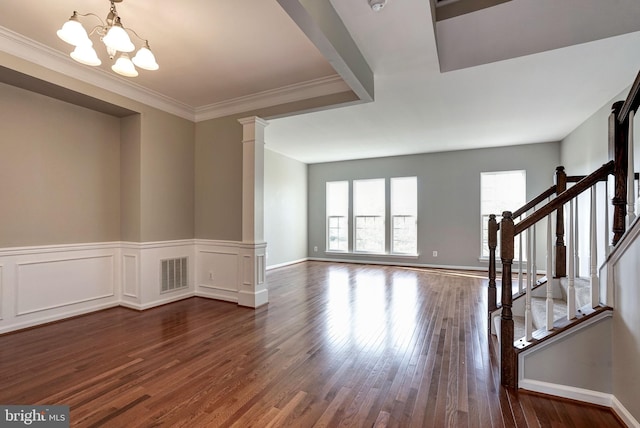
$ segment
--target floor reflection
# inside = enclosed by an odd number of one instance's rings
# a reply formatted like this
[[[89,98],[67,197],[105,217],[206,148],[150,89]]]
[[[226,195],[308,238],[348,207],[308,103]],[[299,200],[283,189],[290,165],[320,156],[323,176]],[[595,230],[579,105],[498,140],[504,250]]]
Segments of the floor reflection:
[[[372,268],[364,271],[360,270],[353,276],[344,268],[337,266],[329,271],[327,287],[327,310],[326,331],[327,343],[334,352],[343,352],[342,345],[347,342],[352,350],[380,353],[388,349],[403,350],[412,346],[412,335],[415,330],[417,314],[417,273],[410,271],[396,271],[391,274],[380,268]]]

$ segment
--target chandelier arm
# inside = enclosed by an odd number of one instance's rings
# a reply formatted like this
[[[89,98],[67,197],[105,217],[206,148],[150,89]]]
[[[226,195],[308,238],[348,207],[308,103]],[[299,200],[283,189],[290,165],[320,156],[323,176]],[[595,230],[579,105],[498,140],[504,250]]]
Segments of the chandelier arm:
[[[93,36],[92,35],[97,33],[98,35],[103,36],[106,34],[106,26],[101,25],[97,25],[92,29],[88,33],[89,36]]]
[[[132,33],[139,39],[143,41],[148,44],[148,39],[142,38],[144,37],[139,36],[137,32],[131,28],[126,27],[122,27],[126,30]]]
[[[97,14],[93,13],[84,13],[86,14],[79,13],[76,11],[73,13],[83,17],[92,16],[96,18],[100,21],[102,27],[105,27],[106,25],[105,23]],[[98,26],[97,26],[93,29],[95,30]]]

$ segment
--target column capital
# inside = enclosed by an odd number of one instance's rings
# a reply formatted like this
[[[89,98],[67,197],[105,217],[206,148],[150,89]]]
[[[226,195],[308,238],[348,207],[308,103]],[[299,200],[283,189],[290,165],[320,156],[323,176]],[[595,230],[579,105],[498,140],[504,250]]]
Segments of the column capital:
[[[256,116],[247,117],[238,119],[238,121],[243,127],[243,137],[242,142],[246,142],[255,141],[256,139],[260,139],[264,140],[264,128],[270,124],[266,121]]]

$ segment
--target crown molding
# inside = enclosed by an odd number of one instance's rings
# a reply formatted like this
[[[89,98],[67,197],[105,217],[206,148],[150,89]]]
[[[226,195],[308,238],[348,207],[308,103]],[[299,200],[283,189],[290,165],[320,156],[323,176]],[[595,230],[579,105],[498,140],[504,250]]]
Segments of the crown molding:
[[[77,63],[67,55],[4,27],[0,25],[0,51],[70,77],[158,109],[195,122],[212,119],[286,103],[299,101],[320,96],[347,91],[351,89],[338,74],[252,94],[195,108],[157,92],[148,89],[129,80],[124,80],[100,68],[90,68]]]
[[[261,92],[195,108],[195,121],[198,122],[228,116],[234,114],[252,111],[261,108],[309,99],[325,95],[349,91],[350,87],[345,82],[339,75],[335,75],[324,77]]]
[[[190,106],[151,90],[133,82],[124,80],[99,68],[91,68],[79,64],[69,57],[49,47],[4,27],[0,26],[0,49],[4,52],[35,64],[41,65],[51,70],[104,89],[114,93],[131,99],[189,120],[194,120],[194,109]]]

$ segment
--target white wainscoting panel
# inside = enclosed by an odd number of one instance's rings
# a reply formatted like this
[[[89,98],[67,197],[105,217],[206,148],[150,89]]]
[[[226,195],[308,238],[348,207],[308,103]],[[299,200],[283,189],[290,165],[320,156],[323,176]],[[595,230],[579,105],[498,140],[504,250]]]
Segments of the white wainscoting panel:
[[[225,252],[209,251],[199,251],[198,275],[201,287],[230,291],[237,291],[237,254]]]
[[[116,242],[0,248],[0,333],[11,331],[115,306],[121,306],[141,310],[194,296],[199,296],[239,303],[239,296],[244,292],[243,305],[256,307],[267,302],[265,267],[265,243],[187,239],[183,240],[137,243],[133,242]],[[187,257],[188,269],[187,287],[161,292],[161,260]]]
[[[16,263],[18,269],[15,308],[15,315],[20,316],[28,314],[114,296],[115,276],[113,254],[112,255],[96,256],[24,262]]]
[[[239,279],[238,275],[239,257],[239,243],[223,241],[200,240],[197,242],[196,257],[196,279],[197,283],[196,292],[198,296],[233,302],[238,302]]]
[[[138,279],[139,275],[138,260],[138,256],[135,254],[123,254],[122,260],[123,260],[122,278],[123,288],[123,296],[134,298],[138,299],[139,291],[139,283]]]
[[[1,306],[0,333],[11,331],[111,307],[119,305],[120,296],[120,242],[115,242],[103,243],[73,244],[9,248],[0,249],[0,264],[3,268],[0,274]]]
[[[195,295],[195,290],[193,278],[195,256],[194,249],[194,240],[185,240],[150,242],[144,243],[123,243],[123,253],[128,255],[139,254],[137,269],[137,299],[125,295],[121,301],[121,305],[131,308],[142,310],[184,299]],[[187,258],[188,272],[188,287],[173,290],[161,293],[161,264],[162,260],[178,258]]]
[[[257,268],[257,281],[257,285],[262,285],[265,281],[266,270],[265,261],[265,255],[263,254],[257,254],[256,256]]]
[[[249,287],[253,285],[254,283],[253,257],[250,255],[243,255],[242,259],[243,267],[243,272],[242,276],[243,280],[243,285]]]

